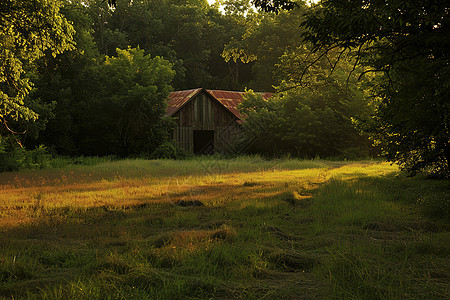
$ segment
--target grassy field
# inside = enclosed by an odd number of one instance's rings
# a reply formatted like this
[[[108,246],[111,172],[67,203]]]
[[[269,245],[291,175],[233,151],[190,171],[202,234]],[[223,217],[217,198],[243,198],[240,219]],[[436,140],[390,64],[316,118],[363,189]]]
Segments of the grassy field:
[[[450,278],[450,182],[406,177],[395,166],[375,161],[348,162],[285,160],[266,161],[257,157],[226,160],[201,158],[184,161],[156,160],[129,160],[117,161],[81,159],[70,164],[63,160],[53,162],[54,168],[0,174],[0,298],[72,299],[203,299],[207,298],[222,299],[236,298],[249,299],[448,299]]]

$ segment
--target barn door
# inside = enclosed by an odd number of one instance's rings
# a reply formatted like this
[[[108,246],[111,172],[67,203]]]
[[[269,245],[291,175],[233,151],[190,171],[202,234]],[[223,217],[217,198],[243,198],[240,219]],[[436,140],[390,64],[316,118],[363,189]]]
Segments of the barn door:
[[[214,154],[214,130],[193,130],[194,149],[194,153],[197,154],[211,155]]]

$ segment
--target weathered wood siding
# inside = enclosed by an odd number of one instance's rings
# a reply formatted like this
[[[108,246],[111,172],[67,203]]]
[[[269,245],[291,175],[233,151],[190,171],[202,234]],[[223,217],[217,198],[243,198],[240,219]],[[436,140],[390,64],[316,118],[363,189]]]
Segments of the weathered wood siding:
[[[173,139],[178,143],[180,147],[188,151],[193,151],[194,145],[193,130],[214,130],[214,152],[225,154],[235,151],[232,148],[234,141],[240,130],[238,122],[235,122],[239,119],[235,116],[209,95],[203,92],[201,92],[187,103],[177,112],[172,116],[176,118],[177,127],[174,130]]]

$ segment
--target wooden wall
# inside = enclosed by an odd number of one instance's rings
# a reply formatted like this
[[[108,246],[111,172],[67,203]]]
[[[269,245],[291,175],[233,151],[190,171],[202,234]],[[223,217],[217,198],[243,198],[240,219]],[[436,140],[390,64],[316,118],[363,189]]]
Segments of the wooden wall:
[[[239,119],[209,95],[204,92],[200,93],[183,106],[180,110],[173,115],[176,119],[177,126],[174,130],[173,138],[179,145],[183,149],[193,152],[194,147],[193,130],[214,130],[214,152],[224,154],[231,153],[236,150],[232,149],[234,142],[240,130],[240,126],[236,121]]]

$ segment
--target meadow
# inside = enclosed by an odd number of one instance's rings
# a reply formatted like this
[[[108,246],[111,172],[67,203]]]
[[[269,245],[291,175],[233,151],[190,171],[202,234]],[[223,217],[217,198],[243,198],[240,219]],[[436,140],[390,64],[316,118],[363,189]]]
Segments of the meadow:
[[[233,159],[201,158],[180,161],[166,160],[115,160],[88,158],[53,160],[52,166],[41,170],[0,173],[0,297],[10,299],[246,299],[441,299],[450,296],[450,185],[449,181],[405,176],[396,166],[380,161],[340,161],[284,159],[267,160],[257,157],[242,157]]]

